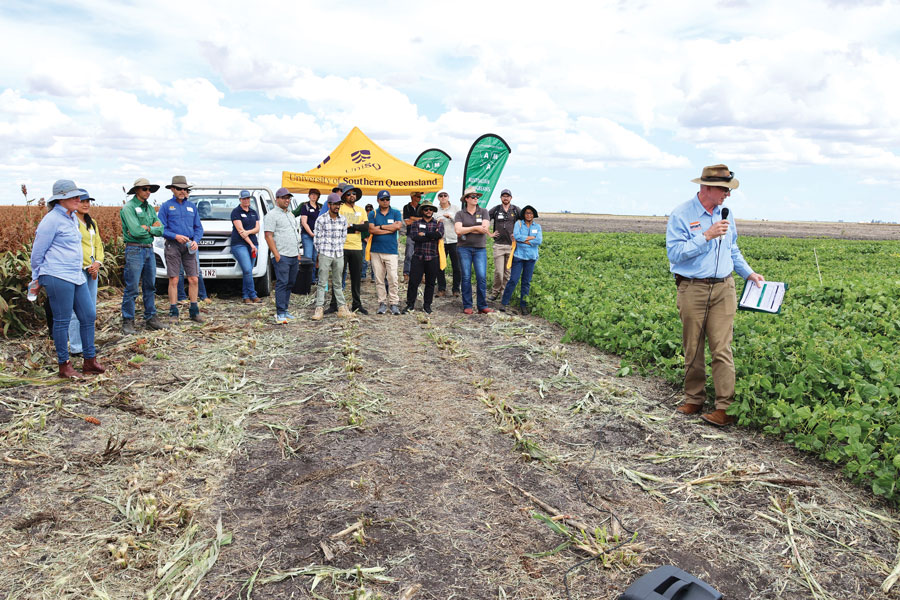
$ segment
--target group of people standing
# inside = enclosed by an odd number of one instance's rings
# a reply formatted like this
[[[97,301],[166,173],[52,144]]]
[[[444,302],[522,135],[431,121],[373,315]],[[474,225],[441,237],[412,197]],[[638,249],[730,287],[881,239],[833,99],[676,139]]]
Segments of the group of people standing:
[[[402,212],[391,206],[392,195],[388,189],[377,192],[377,206],[367,213],[356,205],[363,194],[360,188],[343,183],[332,190],[324,204],[320,204],[320,190],[309,190],[308,201],[289,211],[293,195],[286,187],[277,190],[275,216],[266,218],[266,241],[277,264],[285,254],[295,257],[298,246],[302,246],[304,255],[317,263],[314,280],[318,282],[313,320],[319,320],[331,312],[347,318],[354,313],[367,314],[360,296],[363,263],[367,262],[372,267],[378,304],[376,314],[404,314],[414,310],[420,286],[424,280],[422,310],[430,315],[434,298],[446,296],[448,284],[445,270],[448,259],[451,267],[450,296],[462,295],[462,310],[466,314],[493,312],[488,306],[486,271],[486,239],[494,238],[495,273],[492,300],[502,298],[500,310],[505,311],[521,278],[520,311],[527,314],[530,283],[543,238],[541,228],[534,220],[539,213],[531,206],[521,209],[511,204],[512,194],[508,189],[501,192],[501,204],[489,212],[477,204],[481,195],[473,188],[467,188],[460,199],[461,207],[451,203],[447,191],[437,193],[438,205],[422,200],[423,192],[413,191]],[[276,269],[276,323],[286,323],[296,318],[287,309],[297,273],[295,269]],[[399,231],[407,233],[402,279],[407,285],[405,304],[401,309],[398,275],[399,266]],[[350,279],[350,302],[344,295],[342,276],[346,269]],[[474,269],[476,282],[476,302],[474,306],[471,277]],[[299,238],[291,216],[301,218]]]
[[[511,204],[511,191],[503,190],[500,204],[489,212],[477,205],[481,194],[471,187],[465,190],[458,205],[451,203],[447,191],[437,194],[438,204],[422,200],[422,192],[413,192],[402,211],[392,207],[388,189],[377,193],[377,206],[367,212],[356,205],[363,195],[360,188],[342,183],[320,204],[318,190],[310,190],[308,200],[291,212],[292,193],[284,187],[276,192],[275,207],[263,220],[253,207],[249,191],[240,191],[239,204],[232,212],[231,251],[242,272],[242,301],[247,304],[261,303],[253,284],[252,267],[260,252],[258,234],[262,228],[275,273],[276,323],[287,323],[294,319],[288,308],[301,254],[315,262],[316,300],[312,320],[321,320],[328,312],[343,317],[368,313],[361,300],[362,268],[368,262],[374,276],[378,306],[376,314],[403,314],[415,310],[420,285],[424,282],[422,310],[430,315],[435,296],[462,296],[463,313],[489,313],[486,288],[486,239],[495,239],[495,271],[492,301],[502,297],[500,308],[504,312],[521,277],[521,312],[528,313],[527,298],[542,236],[535,209],[529,206],[522,210]],[[44,287],[52,313],[52,330],[60,377],[74,378],[106,371],[97,361],[94,334],[98,276],[105,255],[98,225],[90,216],[91,196],[69,179],[55,182],[47,213],[37,228],[31,259],[32,273],[31,296]],[[166,187],[173,195],[156,210],[148,200],[161,187],[145,178],[137,178],[120,213],[124,245],[122,333],[136,334],[136,298],[142,294],[144,328],[152,331],[169,328],[157,316],[155,298],[156,260],[153,248],[154,238],[163,237],[169,301],[169,317],[179,318],[179,285],[186,278],[190,320],[203,323],[197,300],[201,282],[197,247],[204,233],[199,209],[189,198],[192,186],[179,174]],[[406,232],[406,251],[402,268],[407,289],[402,309],[399,286],[399,231]],[[81,374],[73,368],[69,355],[81,353],[84,358]],[[350,299],[345,298],[342,278],[349,273]],[[476,280],[476,302],[473,309],[472,270]],[[445,270],[448,259],[451,267],[449,287]]]

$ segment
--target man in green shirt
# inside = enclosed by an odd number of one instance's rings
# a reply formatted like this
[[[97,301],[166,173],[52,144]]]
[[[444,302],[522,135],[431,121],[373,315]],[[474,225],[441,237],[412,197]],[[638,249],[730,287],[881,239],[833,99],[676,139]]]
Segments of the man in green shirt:
[[[167,329],[156,317],[155,298],[155,258],[152,246],[154,237],[162,236],[163,228],[154,209],[147,201],[151,193],[155,193],[161,186],[152,184],[145,178],[138,178],[128,193],[134,195],[120,211],[125,249],[124,273],[123,277],[125,286],[122,302],[123,333],[128,335],[137,333],[134,326],[135,312],[135,300],[138,294],[138,285],[141,284],[146,328],[154,330]]]

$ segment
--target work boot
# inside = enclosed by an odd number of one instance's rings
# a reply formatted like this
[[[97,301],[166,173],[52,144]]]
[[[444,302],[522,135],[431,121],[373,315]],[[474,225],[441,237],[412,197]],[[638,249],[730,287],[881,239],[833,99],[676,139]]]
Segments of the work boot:
[[[315,308],[315,310],[311,319],[315,321],[322,320],[324,316],[324,307],[319,306]]]
[[[707,422],[718,427],[724,427],[735,423],[736,419],[734,416],[727,415],[724,409],[717,409],[710,413],[705,414],[700,417]]]
[[[528,315],[532,312],[531,311],[527,304],[521,304],[520,307],[520,314],[523,315]]]
[[[204,323],[205,319],[197,312],[195,313],[191,314],[189,318],[193,321],[199,323]]]
[[[62,363],[58,363],[59,369],[58,377],[65,379],[75,379],[79,380],[83,378],[72,366],[71,361],[68,360]]]
[[[104,373],[107,369],[101,365],[97,362],[96,358],[90,358],[88,359],[84,359],[83,363],[82,372],[85,375],[98,375]]]
[[[337,316],[341,318],[352,318],[353,314],[348,309],[346,305],[341,305],[337,311]]]
[[[158,317],[155,315],[149,319],[145,319],[145,328],[153,330],[163,330],[168,329],[168,326],[159,321]]]
[[[676,412],[686,415],[692,415],[701,412],[703,408],[703,403],[694,403],[686,402],[676,408]]]
[[[134,319],[123,319],[122,327],[122,331],[124,335],[133,335],[137,334],[134,323]]]

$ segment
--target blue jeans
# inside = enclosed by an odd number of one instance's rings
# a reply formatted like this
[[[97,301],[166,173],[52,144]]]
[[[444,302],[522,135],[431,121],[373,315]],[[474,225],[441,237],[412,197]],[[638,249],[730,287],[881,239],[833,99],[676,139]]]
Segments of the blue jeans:
[[[510,272],[510,276],[503,293],[501,302],[504,306],[508,305],[521,275],[520,306],[526,306],[526,299],[529,294],[531,281],[536,263],[536,259],[530,260],[519,259],[514,256]]]
[[[255,290],[252,272],[254,261],[250,254],[250,247],[245,244],[240,243],[231,245],[231,252],[235,258],[243,274],[242,281],[242,299],[253,299],[258,296]]]
[[[94,342],[96,311],[86,283],[78,285],[50,275],[40,275],[39,284],[44,287],[47,293],[53,314],[53,337],[58,363],[64,363],[69,360],[68,341],[68,332],[73,309],[80,322],[80,334],[83,347],[83,358],[94,358],[96,354]]]
[[[135,320],[135,300],[138,294],[138,287],[140,283],[143,299],[144,312],[143,319],[148,320],[156,315],[155,300],[155,259],[152,247],[125,246],[125,262],[123,276],[125,288],[123,294],[121,311],[124,320]]]
[[[477,308],[480,310],[487,307],[486,282],[486,248],[458,247],[457,251],[459,255],[462,279],[461,284],[461,292],[464,309],[472,308],[472,288],[471,277],[473,264],[475,272],[477,291]]]
[[[303,248],[303,255],[309,258],[315,262],[317,255],[314,243],[314,238],[303,231],[301,234],[301,240]],[[315,268],[313,271],[313,283],[316,283],[318,275]]]
[[[299,260],[297,256],[290,257],[281,255],[279,261],[272,260],[276,279],[275,288],[276,310],[277,315],[287,313],[292,289],[296,280],[297,275],[299,268]]]
[[[76,314],[73,309],[68,330],[69,349],[71,353],[81,353],[83,349],[80,333],[80,322]],[[96,313],[96,304],[98,288],[98,279],[93,279],[86,268],[83,271],[87,281],[86,283],[93,307]]]
[[[177,291],[177,297],[179,301],[182,301],[188,299],[188,295],[185,289],[185,274],[183,266],[182,267],[179,276]],[[198,274],[198,300],[205,300],[208,296],[205,286],[204,280],[201,271]],[[194,256],[196,256],[199,262],[199,256],[195,252]]]

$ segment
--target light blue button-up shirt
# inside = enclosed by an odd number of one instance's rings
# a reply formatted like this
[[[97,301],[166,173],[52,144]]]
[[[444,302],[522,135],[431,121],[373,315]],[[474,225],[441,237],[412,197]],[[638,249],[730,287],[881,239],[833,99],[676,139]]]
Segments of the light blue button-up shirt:
[[[74,211],[68,216],[66,209],[57,203],[43,218],[37,227],[31,255],[32,281],[36,280],[42,275],[49,275],[79,285],[86,282],[82,267],[83,256],[82,245],[82,237],[78,227],[78,220]]]
[[[666,237],[666,246],[671,272],[689,278],[725,278],[735,271],[745,279],[754,273],[742,255],[737,243],[737,232],[735,222],[731,222],[728,230],[721,240],[717,238],[707,241],[702,234],[716,222],[722,220],[721,206],[716,206],[712,213],[706,212],[696,194],[692,199],[676,207],[671,213],[668,221]]]
[[[518,219],[515,224],[513,233],[513,237],[516,241],[516,248],[514,252],[514,257],[523,260],[537,260],[539,256],[539,247],[542,242],[542,227],[533,221],[530,227],[526,226],[524,219]],[[527,236],[533,236],[536,237],[527,244],[524,242]]]

